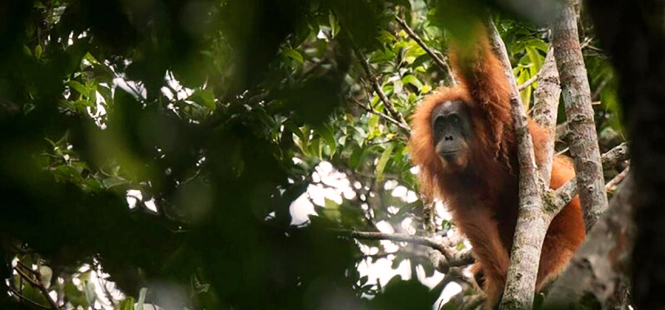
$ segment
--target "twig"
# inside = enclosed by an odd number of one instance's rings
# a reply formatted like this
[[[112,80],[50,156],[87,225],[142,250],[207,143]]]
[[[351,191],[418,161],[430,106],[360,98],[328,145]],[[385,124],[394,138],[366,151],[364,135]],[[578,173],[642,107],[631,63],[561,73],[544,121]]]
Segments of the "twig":
[[[369,106],[367,106],[361,103],[356,99],[355,98],[351,98],[352,101],[356,104],[361,107],[368,112],[376,115],[396,125],[401,128],[406,132],[408,136],[410,136],[411,130],[408,126],[381,112],[377,111]]]
[[[555,191],[556,197],[552,197],[555,208],[560,208],[566,205],[577,193],[577,179],[575,178],[567,182]],[[626,141],[602,155],[601,160],[604,167],[614,167],[619,162],[628,159],[628,146]],[[607,184],[605,188],[607,192]]]
[[[384,104],[385,108],[389,111],[390,115],[404,126],[408,127],[408,126],[402,115],[396,110],[394,106],[390,100],[385,94],[381,88],[376,77],[372,73],[369,64],[358,49],[354,47],[354,52],[364,70],[371,85],[373,89],[377,94],[381,100]]]
[[[612,78],[606,78],[599,84],[592,95],[592,100],[598,100],[603,89],[611,79]]]
[[[48,291],[42,282],[41,278],[41,274],[39,271],[33,270],[19,261],[14,269],[16,270],[19,275],[31,285],[35,288],[39,289],[53,310],[58,310],[59,308],[54,300],[50,296]],[[33,279],[33,277],[25,273],[22,268],[27,270],[31,272],[36,279]]]
[[[615,191],[619,184],[625,179],[628,174],[629,170],[630,167],[626,167],[623,171],[618,174],[611,180],[605,185],[605,191],[608,193]]]
[[[36,302],[24,296],[18,292],[13,288],[10,285],[8,288],[11,293],[15,295],[20,299],[27,302],[33,306],[37,307],[41,309],[52,309]]]
[[[404,20],[397,16],[394,17],[398,23],[417,44],[421,46],[430,56],[442,71],[446,73],[448,76],[452,85],[454,85],[457,83],[450,67],[445,60],[438,56],[416,33],[408,26]]]

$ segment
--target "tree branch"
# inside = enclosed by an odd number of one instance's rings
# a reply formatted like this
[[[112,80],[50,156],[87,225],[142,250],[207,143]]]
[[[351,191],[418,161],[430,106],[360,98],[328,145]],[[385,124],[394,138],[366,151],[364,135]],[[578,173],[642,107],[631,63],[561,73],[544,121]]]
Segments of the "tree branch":
[[[532,308],[541,249],[551,218],[542,209],[542,192],[545,186],[536,167],[533,144],[527,124],[527,118],[521,101],[505,46],[490,17],[488,23],[492,44],[496,54],[503,63],[504,73],[511,87],[511,103],[515,127],[515,134],[518,146],[518,156],[520,169],[519,180],[519,212],[515,229],[513,246],[511,250],[511,261],[509,267],[503,297],[499,309],[528,309]]]
[[[453,73],[450,67],[445,60],[440,57],[428,46],[426,44],[406,23],[404,20],[397,16],[394,17],[398,23],[416,43],[420,45],[434,61],[443,72],[447,74],[452,85],[457,84]]]
[[[551,309],[562,309],[574,307],[580,304],[581,300],[591,295],[603,304],[612,297],[625,279],[625,271],[630,267],[626,259],[632,248],[635,232],[635,226],[632,220],[632,204],[631,197],[636,189],[635,185],[630,175],[613,198],[608,210],[590,231],[585,241],[571,260],[569,266],[559,279],[555,282],[545,300],[544,308]]]
[[[452,253],[449,259],[445,258],[440,251],[432,249],[433,250],[428,251],[428,257],[437,270],[442,273],[447,274],[452,267],[466,266],[474,263],[475,260],[472,254],[472,250],[467,250],[459,252]]]
[[[625,179],[628,174],[630,167],[626,167],[623,171],[618,174],[611,180],[605,185],[605,190],[607,193],[614,192],[620,183]]]
[[[568,138],[568,143],[574,163],[578,184],[578,189],[587,231],[591,228],[596,220],[607,208],[608,203],[604,188],[603,172],[593,114],[589,84],[578,37],[577,20],[572,0],[562,2],[562,9],[560,14],[554,21],[552,27],[552,42],[557,65],[561,80],[564,100],[569,129]]]
[[[411,132],[411,128],[405,124],[400,122],[389,116],[372,108],[363,104],[356,99],[355,98],[351,98],[352,101],[359,106],[368,112],[376,115],[394,124],[404,130],[407,134],[407,136],[410,136]]]
[[[41,279],[41,274],[39,271],[33,270],[19,261],[14,269],[16,270],[18,274],[32,286],[40,291],[49,304],[52,310],[58,310],[59,308],[56,303],[51,297],[47,289],[43,283]],[[29,271],[33,276],[27,275],[23,269]],[[35,279],[32,279],[34,275]]]
[[[575,178],[565,183],[565,184],[555,191],[555,197],[553,197],[554,208],[561,208],[569,203],[574,196],[578,194],[577,178]],[[620,162],[628,159],[628,147],[626,141],[601,156],[601,160],[604,167],[614,167]],[[605,189],[606,185],[602,188]]]
[[[406,234],[374,232],[367,232],[348,230],[334,230],[340,235],[341,235],[357,239],[376,240],[389,240],[399,242],[405,242],[427,246],[437,250],[449,261],[453,259],[453,256],[445,245],[438,241],[431,238]]]
[[[518,91],[521,91],[525,89],[534,83],[542,73],[542,68],[538,73],[526,81],[522,84],[520,84],[517,88]]]
[[[623,142],[601,156],[601,160],[603,168],[608,168],[615,167],[619,163],[628,159],[629,157],[629,150],[627,142]]]
[[[51,308],[38,303],[34,301],[29,298],[24,296],[18,292],[13,288],[10,286],[8,288],[10,292],[18,297],[19,299],[24,301],[37,308],[44,309],[51,309]]]
[[[354,52],[364,70],[371,85],[373,89],[377,94],[381,100],[391,116],[406,127],[409,127],[402,115],[397,111],[389,98],[385,94],[381,88],[376,77],[372,73],[369,64],[362,54],[358,49],[354,47]]]

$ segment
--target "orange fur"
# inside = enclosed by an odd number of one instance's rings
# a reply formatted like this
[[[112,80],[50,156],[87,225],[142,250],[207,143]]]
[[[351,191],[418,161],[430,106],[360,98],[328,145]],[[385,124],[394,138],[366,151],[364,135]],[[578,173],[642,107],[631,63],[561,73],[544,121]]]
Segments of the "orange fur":
[[[503,292],[518,209],[518,174],[517,150],[509,98],[510,88],[500,62],[491,50],[484,27],[470,48],[454,47],[451,57],[452,63],[460,83],[452,87],[445,87],[426,97],[418,107],[412,118],[413,129],[411,143],[413,163],[420,167],[420,189],[428,199],[441,198],[449,208],[459,229],[471,242],[478,265],[484,276],[484,289],[488,296],[488,307],[498,304]],[[465,172],[446,171],[435,151],[430,118],[433,109],[444,101],[461,100],[469,107],[473,136],[469,141],[468,168]],[[579,200],[576,196],[554,219],[549,228],[543,245],[537,281],[537,289],[562,271],[571,256],[584,239],[585,232]],[[575,175],[567,157],[556,157],[553,162],[550,188],[558,188]],[[545,148],[546,133],[530,119],[529,127],[534,143],[537,163],[541,162]]]

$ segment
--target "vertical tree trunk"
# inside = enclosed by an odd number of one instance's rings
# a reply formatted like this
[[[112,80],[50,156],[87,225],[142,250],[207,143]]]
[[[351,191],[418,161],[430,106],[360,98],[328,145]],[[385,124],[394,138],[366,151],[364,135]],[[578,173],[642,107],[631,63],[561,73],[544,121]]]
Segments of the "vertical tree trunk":
[[[518,155],[520,171],[519,182],[519,213],[516,225],[510,265],[508,271],[504,293],[500,306],[501,310],[524,309],[531,309],[533,305],[534,294],[542,245],[548,227],[551,220],[542,210],[542,191],[544,186],[540,180],[535,162],[534,149],[530,133],[528,129],[526,114],[522,105],[510,62],[508,58],[505,46],[497,31],[495,26],[490,18],[488,23],[491,43],[496,54],[503,64],[506,77],[512,89],[510,98],[515,128],[515,134],[518,145]]]
[[[552,42],[558,70],[561,81],[568,126],[569,126],[568,143],[574,162],[577,177],[578,191],[584,212],[586,230],[588,231],[602,213],[606,210],[608,202],[604,187],[603,173],[594,119],[589,86],[578,36],[577,22],[572,0],[564,1],[562,11],[552,24]]]

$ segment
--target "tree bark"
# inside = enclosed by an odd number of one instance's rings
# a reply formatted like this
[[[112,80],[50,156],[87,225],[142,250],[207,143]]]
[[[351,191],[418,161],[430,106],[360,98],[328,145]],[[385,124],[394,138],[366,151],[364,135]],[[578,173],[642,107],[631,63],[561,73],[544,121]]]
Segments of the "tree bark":
[[[510,98],[515,126],[515,133],[518,146],[518,156],[520,169],[519,182],[519,196],[520,200],[518,217],[514,235],[513,247],[511,251],[511,259],[500,309],[532,309],[537,274],[541,249],[544,238],[551,219],[547,220],[547,216],[542,209],[542,191],[544,187],[540,179],[535,162],[534,149],[530,133],[528,129],[526,115],[519,94],[505,46],[490,18],[488,23],[491,40],[494,51],[503,64],[506,77],[512,89]]]
[[[632,249],[633,242],[635,235],[635,226],[630,216],[631,212],[632,196],[636,189],[633,179],[629,176],[621,186],[619,192],[614,196],[608,210],[594,226],[587,237],[584,244],[580,247],[566,270],[550,290],[544,303],[545,309],[568,309],[580,305],[581,301],[589,302],[590,295],[607,310],[608,302],[614,300],[615,296],[622,294],[627,278],[626,273],[629,268],[628,255]]]
[[[587,231],[591,228],[597,219],[607,208],[607,197],[604,190],[603,172],[591,102],[591,95],[578,36],[577,21],[572,1],[568,0],[563,3],[561,14],[554,21],[552,27],[552,42],[558,71],[560,76],[568,126],[569,126],[568,143],[574,162],[580,199],[584,213],[585,224]]]
[[[557,111],[561,90],[559,84],[559,77],[552,48],[548,52],[537,80],[538,86],[534,92],[534,101],[532,119],[544,129],[548,132],[546,144],[546,154],[539,168],[541,178],[545,184],[549,184],[551,176],[551,170],[554,153],[554,145],[556,129]]]
[[[639,0],[633,1],[611,0],[587,0],[587,6],[604,49],[609,55],[618,75],[620,100],[628,123],[630,139],[631,174],[634,178],[637,191],[634,202],[634,218],[637,228],[637,234],[632,259],[633,306],[637,309],[665,309],[665,299],[662,294],[665,287],[665,214],[665,196],[662,191],[665,186],[665,148],[665,131],[663,125],[665,121],[665,90],[663,83],[665,78],[665,0]]]

